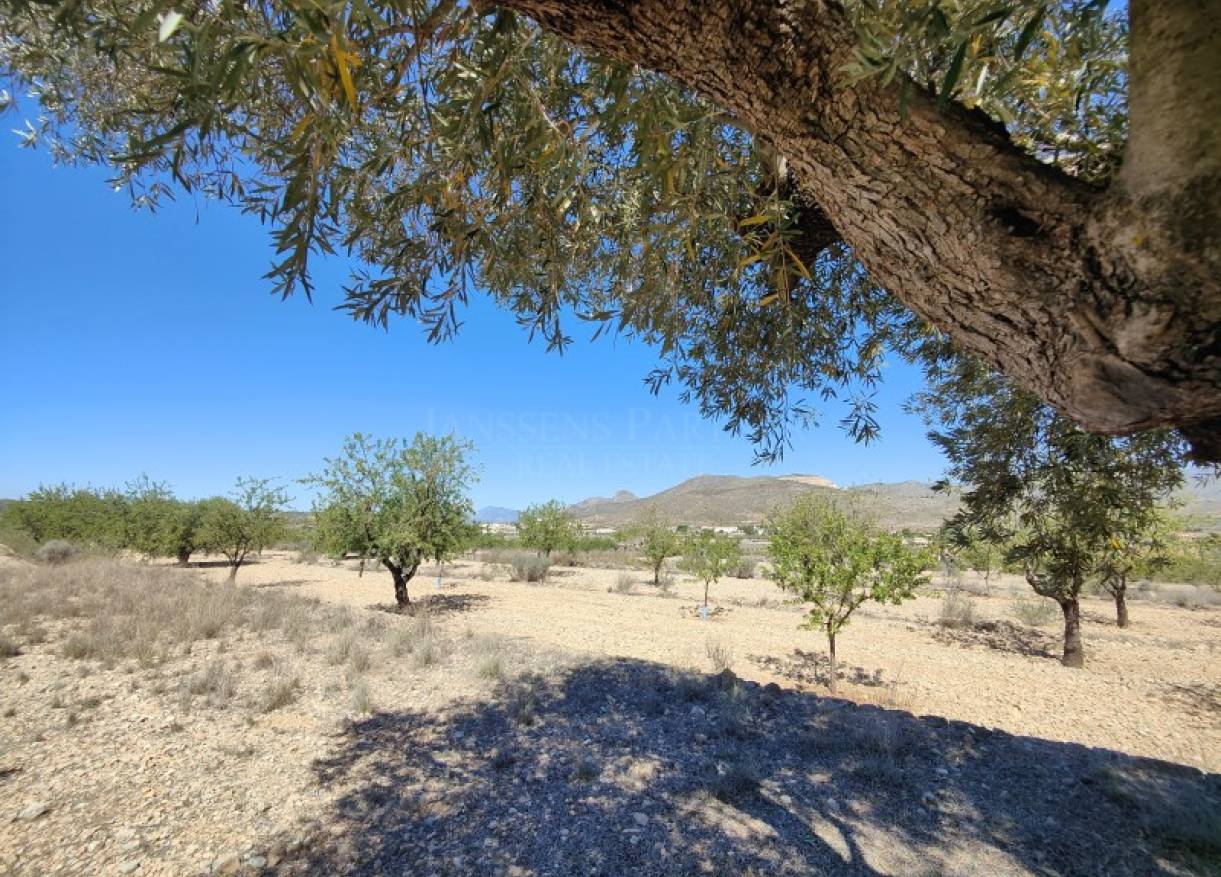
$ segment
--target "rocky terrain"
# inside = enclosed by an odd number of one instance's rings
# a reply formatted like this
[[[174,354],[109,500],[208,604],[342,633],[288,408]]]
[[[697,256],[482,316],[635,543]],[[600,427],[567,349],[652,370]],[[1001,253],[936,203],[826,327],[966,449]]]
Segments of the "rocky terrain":
[[[16,561],[0,569],[0,779],[4,792],[0,874],[405,874],[436,875],[701,874],[1215,874],[1221,849],[1221,705],[1218,700],[1221,611],[1135,602],[1132,629],[1113,629],[1103,600],[1087,601],[1087,670],[1069,671],[1054,662],[1056,630],[1015,621],[1010,581],[980,591],[970,625],[941,626],[939,593],[857,618],[842,637],[842,696],[827,696],[818,639],[798,627],[802,613],[761,580],[726,580],[713,587],[720,612],[709,622],[688,613],[697,585],[681,579],[669,594],[610,570],[560,569],[542,586],[508,582],[496,565],[471,560],[446,568],[441,589],[422,575],[412,583],[419,608],[413,617],[383,611],[391,592],[387,576],[271,555],[241,571],[238,588],[223,586],[223,568],[179,570],[94,560],[38,569]]]

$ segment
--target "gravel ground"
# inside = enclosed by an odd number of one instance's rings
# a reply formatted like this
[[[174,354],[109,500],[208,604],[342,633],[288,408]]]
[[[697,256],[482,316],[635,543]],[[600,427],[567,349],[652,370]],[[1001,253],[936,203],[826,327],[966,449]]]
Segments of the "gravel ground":
[[[239,585],[317,616],[303,630],[234,628],[149,666],[68,659],[63,647],[75,621],[44,621],[37,636],[0,618],[0,630],[20,649],[0,662],[0,874],[505,874],[1089,874],[1220,873],[1221,807],[1217,771],[1219,612],[1137,603],[1127,632],[1107,626],[1108,603],[1090,600],[1086,612],[1087,670],[1065,670],[1055,660],[1057,630],[1016,625],[1006,587],[975,603],[982,626],[950,631],[935,624],[941,601],[929,597],[857,618],[841,638],[842,697],[826,697],[819,641],[797,627],[802,613],[762,580],[720,582],[712,594],[722,611],[709,622],[692,615],[698,587],[681,579],[674,597],[659,596],[642,575],[630,594],[616,592],[616,571],[565,569],[545,586],[481,580],[477,561],[448,568],[440,591],[422,574],[412,592],[430,606],[427,622],[377,610],[392,596],[388,576],[271,556],[241,571]],[[217,663],[229,670],[223,693],[183,695]],[[287,678],[298,682],[287,702],[267,710],[267,691]],[[713,676],[708,644],[732,655],[733,672]],[[202,575],[220,581],[224,570],[205,567]]]

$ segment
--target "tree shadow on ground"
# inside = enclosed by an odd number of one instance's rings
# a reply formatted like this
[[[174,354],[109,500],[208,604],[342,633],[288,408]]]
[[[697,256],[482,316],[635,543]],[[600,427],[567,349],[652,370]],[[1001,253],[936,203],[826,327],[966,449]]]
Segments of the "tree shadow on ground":
[[[309,580],[303,579],[290,579],[286,580],[281,580],[270,582],[255,583],[249,586],[256,589],[300,587],[313,583]]]
[[[1163,700],[1193,715],[1203,718],[1221,716],[1221,686],[1207,683],[1171,683],[1162,690],[1161,695]]]
[[[993,621],[980,621],[968,626],[948,627],[934,623],[933,638],[940,644],[968,648],[983,648],[1031,657],[1056,658],[1061,654],[1061,641],[1045,631],[1003,620]]]
[[[791,656],[787,658],[768,655],[752,655],[747,658],[755,665],[777,676],[809,685],[826,684],[829,670],[829,660],[826,655],[812,650],[793,649]],[[860,667],[838,662],[839,680],[870,687],[880,687],[887,684],[883,677],[884,671],[880,667],[871,672]]]
[[[318,825],[282,845],[262,874],[445,875],[552,875],[937,875],[1073,874],[1142,875],[1176,873],[1164,858],[1165,823],[1148,820],[1143,802],[1154,796],[1158,813],[1219,813],[1221,776],[1106,750],[1011,735],[985,728],[732,680],[686,674],[638,660],[586,663],[545,678],[529,677],[504,682],[489,701],[463,703],[443,715],[407,710],[380,713],[350,724],[332,752],[315,763],[316,778],[336,799]],[[1173,854],[1204,873],[1208,860]]]
[[[196,561],[189,561],[185,564],[175,564],[175,567],[187,569],[211,569],[228,568],[231,564],[226,560],[200,560]],[[242,567],[259,565],[262,561],[257,558],[248,558],[242,562]]]
[[[474,593],[431,593],[424,596],[419,596],[405,610],[396,604],[384,603],[370,604],[367,608],[392,614],[406,614],[413,615],[426,611],[434,617],[439,617],[473,611],[490,603],[490,596]]]

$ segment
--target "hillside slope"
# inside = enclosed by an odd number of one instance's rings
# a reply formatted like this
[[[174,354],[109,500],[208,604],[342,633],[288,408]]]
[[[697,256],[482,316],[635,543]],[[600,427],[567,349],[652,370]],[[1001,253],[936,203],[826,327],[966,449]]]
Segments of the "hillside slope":
[[[842,489],[825,479],[809,475],[757,476],[752,477],[701,475],[651,496],[627,499],[622,492],[611,500],[592,498],[576,504],[571,509],[589,526],[623,527],[650,506],[676,522],[699,526],[733,525],[762,522],[770,511],[805,493],[816,492],[855,506],[886,529],[933,530],[957,507],[956,499],[932,492],[931,485],[914,481],[885,484],[872,484]]]

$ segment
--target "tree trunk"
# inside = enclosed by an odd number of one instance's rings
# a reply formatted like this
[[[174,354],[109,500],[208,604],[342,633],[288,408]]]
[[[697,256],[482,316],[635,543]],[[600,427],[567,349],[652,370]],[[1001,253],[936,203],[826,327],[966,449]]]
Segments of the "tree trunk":
[[[240,564],[235,562],[230,562],[228,572],[228,580],[230,583],[235,582]]]
[[[829,676],[828,685],[830,692],[835,693],[837,690],[837,666],[835,640],[835,633],[828,628],[827,632],[829,652]]]
[[[1164,425],[1184,427],[1200,459],[1221,459],[1221,250],[1216,241],[1221,221],[1221,78],[1213,75],[1221,47],[1221,4],[1187,0],[1131,0],[1131,133],[1122,174],[1106,189],[1087,184],[1018,150],[999,123],[955,104],[942,108],[928,90],[911,83],[906,115],[900,110],[900,82],[846,82],[841,70],[853,60],[858,41],[842,4],[828,0],[634,0],[499,0],[534,19],[541,27],[604,56],[659,71],[704,94],[786,159],[798,184],[879,283],[956,342],[1094,431],[1120,434]]]
[[[393,580],[396,603],[400,610],[404,610],[409,608],[411,604],[407,588],[408,578],[404,573],[403,567],[388,561],[384,561],[384,564],[391,573]]]
[[[1083,668],[1085,663],[1085,656],[1080,629],[1080,610],[1078,598],[1074,597],[1058,599],[1064,618],[1064,638],[1062,664],[1067,667],[1076,668]]]
[[[706,579],[704,590],[704,598],[703,605],[706,610],[708,606],[709,583]]]
[[[184,567],[188,565],[192,550],[189,548],[179,548],[176,554],[176,561],[178,566]]]
[[[1126,582],[1122,582],[1112,589],[1112,594],[1114,598],[1116,610],[1117,626],[1121,628],[1125,628],[1129,626],[1129,618],[1128,609],[1126,603]]]
[[[653,584],[656,586],[660,584],[660,570],[664,562],[664,560],[654,565],[654,575]]]

